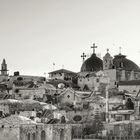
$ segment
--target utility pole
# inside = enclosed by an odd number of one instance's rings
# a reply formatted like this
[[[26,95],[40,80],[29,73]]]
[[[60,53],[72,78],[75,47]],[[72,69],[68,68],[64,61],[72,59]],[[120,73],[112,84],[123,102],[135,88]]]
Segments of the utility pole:
[[[108,124],[109,120],[109,91],[108,93],[109,87],[109,77],[107,80],[106,93],[106,121]]]

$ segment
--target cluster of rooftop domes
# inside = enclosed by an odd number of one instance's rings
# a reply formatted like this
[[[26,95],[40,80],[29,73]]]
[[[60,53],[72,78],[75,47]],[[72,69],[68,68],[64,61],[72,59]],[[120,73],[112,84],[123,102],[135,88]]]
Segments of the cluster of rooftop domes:
[[[126,58],[126,56],[121,54],[120,52],[118,55],[115,55],[112,61],[113,65],[112,63],[112,68],[119,69],[130,70],[140,71],[140,70],[139,66],[132,61]],[[81,72],[92,72],[96,71],[103,70],[103,60],[102,60],[98,57],[96,56],[95,51],[94,49],[93,55],[92,53],[91,57],[84,61],[81,67]],[[111,56],[108,51],[107,49],[107,52],[105,56],[105,57],[109,57]]]

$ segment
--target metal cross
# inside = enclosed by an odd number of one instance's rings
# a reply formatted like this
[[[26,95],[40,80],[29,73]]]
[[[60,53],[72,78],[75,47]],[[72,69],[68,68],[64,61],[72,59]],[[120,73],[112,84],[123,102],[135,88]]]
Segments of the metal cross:
[[[86,56],[84,52],[81,56],[83,59],[83,63],[84,61]]]
[[[107,47],[107,52],[108,54],[109,50]]]
[[[119,47],[119,54],[121,54],[121,51],[122,47]]]
[[[95,48],[97,48],[97,45],[96,47],[94,42],[92,47],[91,45],[91,48],[93,48],[93,54],[95,54]]]

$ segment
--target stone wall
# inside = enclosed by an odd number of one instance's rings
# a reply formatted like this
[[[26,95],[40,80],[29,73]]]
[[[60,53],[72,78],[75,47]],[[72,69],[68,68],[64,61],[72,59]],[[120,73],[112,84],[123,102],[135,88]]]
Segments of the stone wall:
[[[129,92],[131,93],[135,92],[133,93],[138,93],[140,89],[140,85],[119,85],[119,91],[124,91],[124,90]]]
[[[71,140],[71,125],[67,124],[35,124],[23,124],[19,126],[13,126],[15,127],[10,126],[6,126],[6,127],[1,126],[0,131],[0,140]]]
[[[43,98],[43,96],[45,93],[45,89],[31,89],[25,88],[27,89],[13,89],[13,94],[15,95],[15,99],[19,99],[17,100],[24,99],[34,99],[34,97],[37,98]]]
[[[0,104],[0,111],[1,111],[5,114],[9,114],[9,106],[6,104]]]
[[[20,140],[28,140],[28,137],[30,137],[30,140],[33,140],[33,136],[34,134],[36,138],[37,137],[36,132],[36,125],[21,125],[20,128]]]
[[[72,139],[71,136],[71,125],[59,124],[55,125],[53,125],[53,139],[51,140],[71,140]]]
[[[34,137],[37,140],[71,140],[71,125],[59,124],[39,124],[35,125],[22,125],[20,128],[20,140],[28,140],[29,136],[30,138],[30,140],[34,140]]]
[[[0,131],[0,140],[21,140],[19,139],[20,137],[19,128],[17,127],[11,128],[13,127],[4,127],[2,128],[1,126]]]

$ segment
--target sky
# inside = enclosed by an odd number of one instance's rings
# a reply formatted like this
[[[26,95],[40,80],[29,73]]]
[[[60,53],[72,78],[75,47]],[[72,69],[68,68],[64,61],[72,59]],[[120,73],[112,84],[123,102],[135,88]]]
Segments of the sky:
[[[43,76],[49,72],[55,70],[63,68],[76,72],[79,72],[82,64],[82,60],[81,55],[84,51],[89,56],[92,52],[91,46],[94,42],[98,47],[95,53],[100,54],[101,58],[105,55],[107,48],[108,48],[111,55],[113,56],[119,53],[119,47],[122,47],[121,53],[127,55],[127,58],[133,61],[140,66],[140,0],[0,0],[0,63],[5,58],[7,63],[10,75],[12,75],[14,71],[20,71],[20,74],[25,75],[38,75]]]

